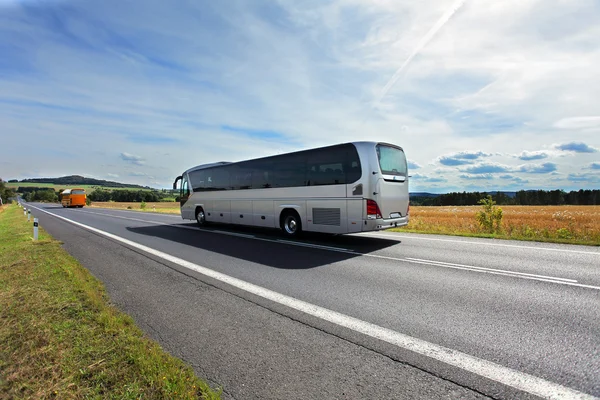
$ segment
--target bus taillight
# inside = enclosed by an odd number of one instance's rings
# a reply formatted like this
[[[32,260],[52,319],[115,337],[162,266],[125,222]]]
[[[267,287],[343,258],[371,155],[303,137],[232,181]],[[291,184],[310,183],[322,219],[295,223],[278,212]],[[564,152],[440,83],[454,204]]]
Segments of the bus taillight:
[[[367,199],[367,218],[370,219],[381,219],[382,217],[381,211],[377,203],[373,200]]]

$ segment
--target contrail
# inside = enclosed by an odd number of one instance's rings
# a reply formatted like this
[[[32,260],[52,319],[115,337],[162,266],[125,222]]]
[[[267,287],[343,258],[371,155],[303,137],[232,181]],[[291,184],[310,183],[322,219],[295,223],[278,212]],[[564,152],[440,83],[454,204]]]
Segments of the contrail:
[[[435,24],[419,42],[416,47],[407,59],[403,63],[383,88],[381,91],[379,96],[373,106],[375,107],[383,98],[394,85],[400,77],[403,71],[412,60],[427,44],[434,36],[464,4],[467,0],[459,0],[454,3],[452,7],[448,9]]]

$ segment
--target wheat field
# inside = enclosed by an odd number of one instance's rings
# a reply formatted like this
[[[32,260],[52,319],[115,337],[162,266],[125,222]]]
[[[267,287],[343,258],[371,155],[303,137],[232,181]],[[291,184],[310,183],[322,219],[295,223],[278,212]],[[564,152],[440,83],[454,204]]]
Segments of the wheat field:
[[[577,206],[565,205],[563,206],[498,206],[503,210],[502,233],[495,236],[516,239],[551,240],[575,242],[600,245],[600,206]],[[435,207],[415,206],[410,208],[410,220],[409,225],[401,230],[405,231],[439,233],[444,234],[480,234],[481,230],[475,218],[477,212],[481,210],[481,206],[453,206]]]
[[[558,242],[600,245],[600,206],[499,206],[503,211],[502,229],[500,233],[492,236],[507,239],[553,241]],[[410,210],[410,221],[407,227],[395,229],[401,231],[457,235],[490,236],[483,233],[475,217],[482,208],[481,206],[412,206]],[[139,203],[115,202],[92,202],[91,208],[127,209],[140,211],[176,214],[180,214],[179,203],[171,202],[146,203],[146,208],[142,210]]]
[[[89,208],[98,208],[121,209],[125,210],[125,209],[149,212],[156,212],[174,214],[180,214],[180,206],[178,202],[147,202],[145,209],[141,209],[141,203],[135,202],[114,202],[92,202],[91,206],[86,206]]]

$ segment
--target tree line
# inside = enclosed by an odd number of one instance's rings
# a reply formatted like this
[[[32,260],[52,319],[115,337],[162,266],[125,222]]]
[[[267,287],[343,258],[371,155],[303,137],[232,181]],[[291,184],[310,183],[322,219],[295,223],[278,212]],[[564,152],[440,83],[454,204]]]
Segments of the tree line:
[[[600,205],[600,190],[582,190],[568,192],[561,190],[523,190],[515,192],[513,196],[500,192],[486,193],[488,192],[455,192],[433,196],[410,196],[411,205],[424,206],[469,206],[478,205],[480,200],[485,198],[490,194],[497,205]]]
[[[77,175],[73,175],[69,176],[65,176],[57,178],[42,178],[24,179],[20,181],[14,179],[9,181],[9,183],[15,183],[19,182],[24,183],[47,183],[57,185],[73,186],[84,185],[99,186],[115,188],[130,188],[149,189],[151,187],[132,184],[128,184],[98,179],[84,177]]]
[[[152,202],[169,201],[165,199],[169,197],[168,191],[128,190],[107,190],[97,189],[88,194],[88,198],[92,201],[104,202],[108,201],[123,202]]]
[[[170,195],[169,191],[165,190],[157,191],[159,190],[128,190],[120,189],[110,190],[97,189],[87,194],[87,198],[91,201],[104,202],[108,201],[123,202],[150,202],[173,201],[173,199]],[[61,200],[61,192],[65,189],[60,189],[56,191],[52,188],[28,187],[18,187],[17,192],[22,194],[24,201],[38,201],[57,202]]]

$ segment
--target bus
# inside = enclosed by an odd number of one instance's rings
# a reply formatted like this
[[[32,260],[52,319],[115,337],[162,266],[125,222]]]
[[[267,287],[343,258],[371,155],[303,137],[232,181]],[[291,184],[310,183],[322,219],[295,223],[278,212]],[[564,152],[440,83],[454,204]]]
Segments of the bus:
[[[189,169],[175,179],[172,187],[175,192],[179,186],[181,217],[185,220],[195,220],[200,227],[213,223],[237,224],[257,227],[278,228],[288,237],[296,236],[303,231],[342,234],[381,230],[408,225],[409,219],[409,198],[407,162],[403,149],[399,146],[387,143],[373,142],[352,142],[237,162],[221,162],[199,165]]]
[[[77,207],[82,208],[86,203],[86,193],[84,189],[77,188],[75,189],[66,189],[61,192],[61,203],[63,208],[70,207]]]

